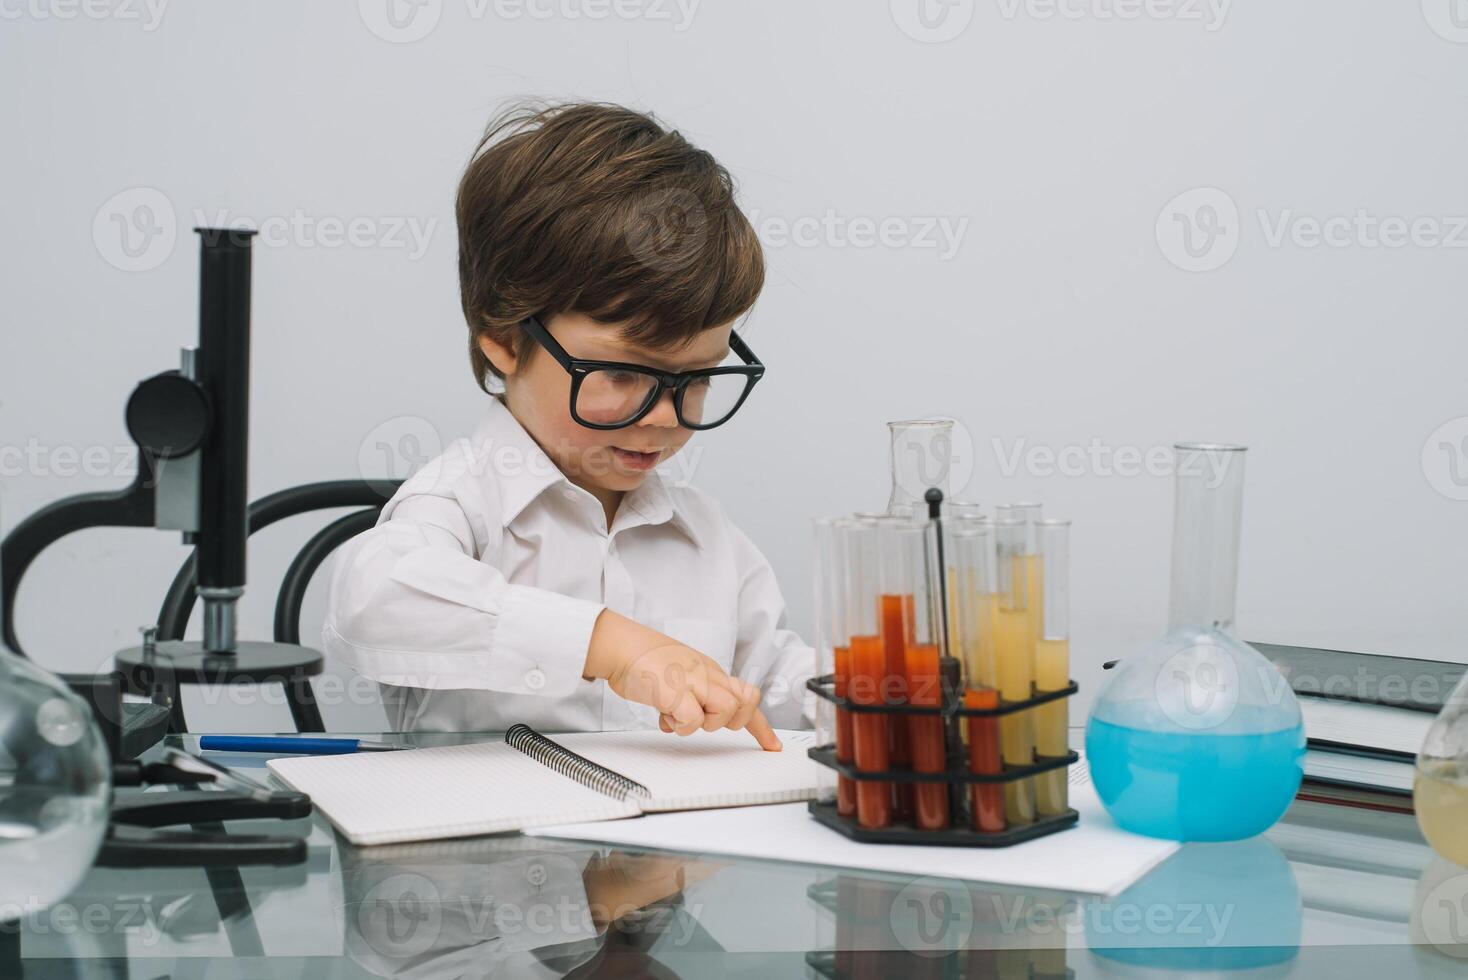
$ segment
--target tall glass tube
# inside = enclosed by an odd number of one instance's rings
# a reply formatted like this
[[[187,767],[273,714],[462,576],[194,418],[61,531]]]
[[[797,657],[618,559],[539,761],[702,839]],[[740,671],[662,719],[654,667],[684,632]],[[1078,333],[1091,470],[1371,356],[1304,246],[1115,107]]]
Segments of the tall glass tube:
[[[908,705],[936,708],[943,706],[940,661],[942,654],[942,614],[937,584],[935,529],[929,520],[885,521],[882,526],[884,577],[893,591],[884,586],[884,621],[890,608],[897,609],[902,619],[904,694]],[[941,773],[947,768],[943,717],[910,715],[905,718],[908,735],[906,746],[914,772]],[[922,830],[944,830],[949,824],[948,788],[945,783],[907,784],[912,791],[912,822]]]
[[[880,569],[879,526],[877,521],[857,519],[845,530],[847,575],[845,605],[851,669],[848,687],[849,696],[854,703],[868,705],[883,704],[883,688],[887,673],[886,657],[879,625]],[[852,746],[855,765],[862,772],[888,772],[890,768],[890,744],[887,718],[880,714],[852,712]],[[892,790],[889,781],[859,780],[856,784],[856,811],[859,825],[867,829],[884,828],[892,823]]]
[[[1022,551],[1027,593],[1032,621],[1033,636],[1039,638],[1043,626],[1044,606],[1043,567],[1038,548],[1037,530],[1042,517],[1043,505],[1037,502],[1021,502],[1009,505],[1009,515],[1026,520],[1024,543]]]
[[[1176,474],[1169,627],[1196,626],[1232,633],[1234,627],[1246,446],[1183,442],[1175,446]]]
[[[918,518],[887,515],[871,519],[878,529],[879,545],[878,564],[879,568],[878,627],[884,654],[885,668],[881,693],[886,704],[901,704],[906,702],[906,651],[911,642],[910,635],[913,619],[913,583],[903,564],[905,557],[892,536],[897,528],[912,526]],[[895,718],[887,722],[890,764],[895,767],[911,766],[910,729],[903,718]],[[893,801],[893,818],[898,821],[910,821],[914,815],[914,786],[910,783],[894,782],[890,784]]]
[[[988,520],[947,520],[946,558],[953,570],[948,581],[951,611],[949,640],[962,664],[965,686],[963,706],[974,709],[991,709],[999,707],[999,698],[994,631],[998,600],[993,583],[994,527]],[[1002,771],[999,726],[996,718],[969,717],[965,725],[970,772],[996,775]],[[973,784],[969,793],[973,829],[992,832],[1005,829],[1003,788],[996,784]]]
[[[923,505],[926,490],[937,487],[948,497],[950,469],[952,460],[952,434],[954,423],[952,419],[927,419],[889,422],[892,485],[888,505],[888,513],[898,513],[902,505]]]
[[[1064,689],[1069,683],[1069,547],[1070,521],[1052,519],[1039,521],[1035,526],[1038,553],[1043,565],[1043,625],[1036,647],[1035,687],[1039,693]],[[1041,757],[1064,756],[1068,751],[1068,697],[1041,705],[1034,710],[1036,754]],[[1039,774],[1035,779],[1037,812],[1042,816],[1059,814],[1068,809],[1067,769],[1058,769]]]
[[[945,499],[942,503],[941,508],[942,516],[946,518],[972,520],[981,519],[985,516],[980,503],[969,501],[951,500]]]
[[[960,599],[961,593],[953,587],[954,578],[958,574],[957,563],[950,550],[953,546],[951,529],[963,524],[971,524],[984,520],[981,505],[976,502],[945,500],[941,507],[943,548],[948,601],[948,640],[950,648],[950,655],[959,659],[962,671],[966,674],[971,668],[962,655],[957,635],[958,629],[957,621],[964,613]]]
[[[852,523],[849,519],[821,518],[815,522],[816,565],[815,570],[816,633],[815,642],[817,676],[831,674],[834,680],[834,692],[839,697],[848,697],[851,664],[846,607],[847,568],[845,535]],[[849,764],[853,762],[851,712],[822,700],[817,701],[818,740],[823,744],[834,743],[837,760]],[[820,799],[829,803],[829,790],[833,790],[838,813],[851,818],[856,812],[855,781],[841,774],[833,787],[821,786]]]
[[[1034,661],[1034,620],[1030,611],[1029,576],[1025,558],[1027,522],[1020,518],[1009,517],[996,522],[997,543],[998,607],[995,630],[997,675],[1001,700],[1012,703],[1027,700],[1032,696]],[[1031,711],[1018,711],[1000,717],[1000,737],[1003,760],[1007,766],[1025,766],[1033,763],[1034,748]],[[1006,820],[1011,824],[1027,824],[1033,822],[1035,814],[1032,780],[1024,779],[1005,784]]]

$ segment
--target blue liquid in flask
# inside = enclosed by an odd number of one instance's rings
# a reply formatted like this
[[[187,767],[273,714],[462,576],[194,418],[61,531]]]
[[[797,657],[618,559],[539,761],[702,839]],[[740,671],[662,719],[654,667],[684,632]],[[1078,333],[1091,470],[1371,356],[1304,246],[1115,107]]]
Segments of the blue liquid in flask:
[[[1109,814],[1125,829],[1148,836],[1181,841],[1217,841],[1240,840],[1263,832],[1281,817],[1296,794],[1303,775],[1305,736],[1302,724],[1274,731],[1252,730],[1248,713],[1257,711],[1260,729],[1267,725],[1270,713],[1242,706],[1237,709],[1243,731],[1231,733],[1145,729],[1092,718],[1086,731],[1086,752],[1093,783]]]

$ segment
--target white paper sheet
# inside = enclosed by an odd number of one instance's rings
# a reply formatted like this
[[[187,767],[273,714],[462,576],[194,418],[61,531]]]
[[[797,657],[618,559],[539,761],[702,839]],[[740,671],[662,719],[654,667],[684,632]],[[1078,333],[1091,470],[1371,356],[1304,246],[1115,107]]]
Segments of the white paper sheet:
[[[1080,814],[1079,824],[1071,829],[1007,848],[928,847],[856,843],[814,821],[804,803],[648,815],[619,821],[548,826],[526,830],[527,834],[658,849],[821,864],[829,866],[955,878],[1024,887],[1102,895],[1118,894],[1176,851],[1178,844],[1132,834],[1117,827],[1099,802],[1083,762],[1071,767],[1070,803]]]

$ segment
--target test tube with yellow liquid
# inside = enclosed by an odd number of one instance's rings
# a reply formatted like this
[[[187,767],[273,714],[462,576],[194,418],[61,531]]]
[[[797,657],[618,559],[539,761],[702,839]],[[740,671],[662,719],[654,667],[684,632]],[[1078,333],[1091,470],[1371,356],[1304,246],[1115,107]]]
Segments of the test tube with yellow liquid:
[[[997,679],[1001,700],[1008,703],[1028,700],[1032,695],[1034,667],[1035,632],[1028,591],[1029,575],[1024,561],[1028,521],[1018,517],[1004,517],[995,522],[997,543],[996,566],[998,587],[994,634]],[[1008,766],[1027,766],[1034,762],[1032,711],[1017,711],[1000,717],[1000,742],[1003,761]],[[1035,820],[1034,783],[1030,778],[1004,784],[1006,820],[1011,825],[1025,825]]]
[[[1037,529],[1042,519],[1042,504],[1035,502],[1023,502],[1007,505],[1004,516],[1020,518],[1027,522],[1021,562],[1026,581],[1026,590],[1033,627],[1033,634],[1037,639],[1041,636],[1045,595],[1043,584],[1044,565],[1038,550]]]
[[[1042,518],[1043,505],[1038,502],[1028,501],[1008,504],[1005,510],[1009,516],[1021,518],[1026,522],[1024,542],[1020,553],[1018,574],[1023,574],[1026,587],[1027,606],[1031,622],[1031,642],[1037,646],[1043,628],[1044,606],[1043,562],[1039,553],[1037,539],[1037,527]],[[1037,714],[1029,711],[1031,738],[1036,736]],[[1034,654],[1032,650],[1031,671],[1034,680]]]
[[[1069,685],[1069,520],[1048,519],[1035,522],[1038,556],[1042,562],[1043,599],[1043,617],[1035,654],[1035,685],[1037,693],[1061,690]],[[1036,754],[1041,757],[1056,757],[1068,754],[1068,698],[1061,698],[1041,705],[1033,710]],[[1035,777],[1037,811],[1042,816],[1060,814],[1068,809],[1067,768],[1042,773]]]

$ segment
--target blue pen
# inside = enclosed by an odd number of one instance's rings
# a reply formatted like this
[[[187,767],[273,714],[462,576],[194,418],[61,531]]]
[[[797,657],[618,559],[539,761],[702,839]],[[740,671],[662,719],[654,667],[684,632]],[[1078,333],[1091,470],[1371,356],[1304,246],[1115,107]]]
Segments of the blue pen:
[[[360,751],[386,751],[403,749],[407,746],[349,738],[308,738],[237,735],[200,735],[199,749],[206,751],[243,752],[322,755],[354,753]]]

